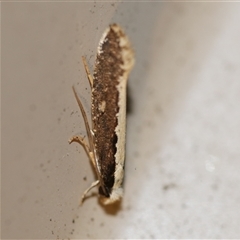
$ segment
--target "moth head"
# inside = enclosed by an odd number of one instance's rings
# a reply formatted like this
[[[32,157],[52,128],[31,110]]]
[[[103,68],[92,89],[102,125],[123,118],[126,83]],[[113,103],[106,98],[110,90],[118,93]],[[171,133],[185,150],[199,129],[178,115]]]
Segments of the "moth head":
[[[123,188],[119,188],[117,189],[113,189],[109,197],[103,196],[105,195],[100,195],[100,202],[104,205],[108,205],[113,204],[120,201],[123,195]]]

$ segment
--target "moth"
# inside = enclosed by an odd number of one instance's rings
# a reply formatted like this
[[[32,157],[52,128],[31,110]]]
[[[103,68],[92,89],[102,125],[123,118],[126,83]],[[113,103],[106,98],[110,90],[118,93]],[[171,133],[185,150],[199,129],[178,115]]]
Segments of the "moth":
[[[123,194],[123,182],[124,172],[125,150],[126,120],[126,94],[127,80],[130,72],[134,64],[134,54],[129,40],[120,26],[116,24],[111,24],[104,32],[100,40],[95,63],[93,77],[91,74],[86,62],[85,57],[82,57],[83,63],[91,89],[91,124],[89,124],[88,119],[80,99],[77,95],[75,88],[73,86],[73,91],[83,117],[86,129],[87,137],[88,142],[81,136],[73,136],[68,143],[76,142],[80,144],[84,149],[96,173],[97,179],[84,192],[81,199],[82,204],[88,192],[94,187],[99,186],[99,191],[100,199],[103,204],[111,204],[121,199]]]

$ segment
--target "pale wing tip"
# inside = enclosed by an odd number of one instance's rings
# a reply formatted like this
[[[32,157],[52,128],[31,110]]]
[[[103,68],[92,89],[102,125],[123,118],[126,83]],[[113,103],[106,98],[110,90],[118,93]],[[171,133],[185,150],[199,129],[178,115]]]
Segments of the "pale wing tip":
[[[114,24],[110,24],[109,29],[111,28],[118,36],[120,40],[120,46],[122,50],[122,54],[123,62],[122,68],[127,71],[130,72],[134,65],[135,61],[133,48],[132,47],[129,39],[122,28],[121,27],[121,26],[115,23]]]

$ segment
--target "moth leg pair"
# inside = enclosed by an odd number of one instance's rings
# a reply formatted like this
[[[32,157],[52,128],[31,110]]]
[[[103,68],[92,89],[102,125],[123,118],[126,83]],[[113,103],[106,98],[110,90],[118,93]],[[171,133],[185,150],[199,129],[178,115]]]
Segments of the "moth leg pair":
[[[71,142],[76,142],[80,144],[84,149],[94,167],[96,172],[98,173],[98,168],[96,160],[94,153],[93,138],[93,133],[89,126],[88,120],[84,109],[82,104],[78,96],[74,87],[74,85],[72,88],[76,99],[77,101],[83,117],[85,125],[88,138],[88,143],[86,142],[82,136],[77,136],[79,135],[74,136],[69,140],[69,144],[73,143]],[[99,179],[98,181],[94,181],[90,186],[90,187],[85,190],[81,198],[80,204],[81,206],[83,202],[86,197],[87,193],[93,188],[99,185],[100,183]],[[91,89],[93,85],[93,78],[91,75],[85,59],[83,56],[82,58],[84,66],[89,82]],[[89,146],[88,144],[89,142]]]
[[[84,149],[89,158],[92,163],[94,167],[96,167],[95,164],[94,157],[91,151],[90,150],[88,145],[82,136],[78,135],[75,135],[69,139],[69,144],[73,143],[71,142],[76,142],[80,144]]]

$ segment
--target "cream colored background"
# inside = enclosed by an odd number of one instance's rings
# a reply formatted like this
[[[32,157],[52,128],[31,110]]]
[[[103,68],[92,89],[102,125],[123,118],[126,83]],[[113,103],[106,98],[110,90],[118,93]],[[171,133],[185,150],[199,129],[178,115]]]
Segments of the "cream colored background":
[[[240,95],[240,27],[240,3],[142,3],[44,2],[13,2],[1,4],[2,79],[1,83],[2,101],[2,165],[2,199],[2,238],[22,239],[127,238],[240,238],[239,224],[240,220],[240,111],[239,107]],[[80,209],[78,203],[82,193],[94,179],[87,157],[82,148],[76,144],[69,146],[67,140],[73,134],[85,132],[82,118],[71,89],[73,83],[82,99],[89,115],[90,105],[90,92],[80,56],[85,55],[92,68],[98,42],[105,28],[112,22],[120,23],[129,36],[136,52],[136,65],[130,77],[129,85],[132,102],[132,111],[128,118],[125,194],[121,209],[105,209],[100,206],[96,197],[89,197]]]

